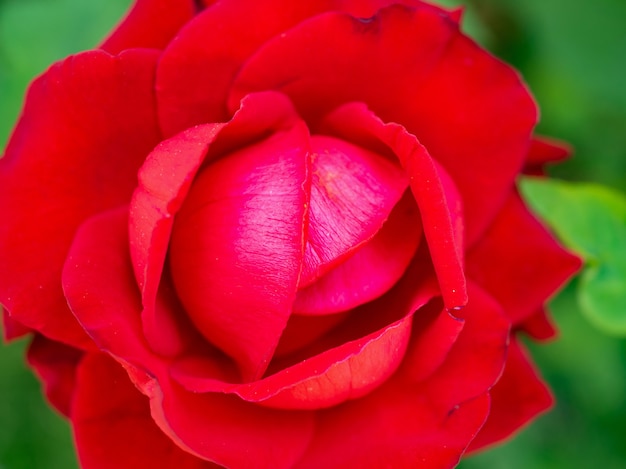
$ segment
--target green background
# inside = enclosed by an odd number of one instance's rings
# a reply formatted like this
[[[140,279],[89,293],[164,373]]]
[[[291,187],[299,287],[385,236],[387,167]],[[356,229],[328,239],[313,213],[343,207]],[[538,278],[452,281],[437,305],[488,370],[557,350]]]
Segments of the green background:
[[[569,180],[598,182],[623,192],[626,187],[626,0],[444,0],[447,5],[466,4],[465,29],[475,38],[498,56],[515,65],[524,75],[541,106],[543,116],[538,131],[569,141],[576,149],[576,157],[550,171],[557,177]],[[545,344],[530,344],[532,352],[557,399],[557,406],[505,444],[464,461],[462,468],[547,469],[626,468],[626,340],[604,335],[584,320],[579,311],[574,296],[576,279],[550,305],[561,332],[560,340]],[[54,61],[97,44],[124,13],[130,0],[0,0],[0,149],[4,146],[19,111],[27,83]],[[69,427],[43,400],[38,383],[24,364],[25,341],[18,341],[0,349],[0,469],[70,469],[76,466]]]

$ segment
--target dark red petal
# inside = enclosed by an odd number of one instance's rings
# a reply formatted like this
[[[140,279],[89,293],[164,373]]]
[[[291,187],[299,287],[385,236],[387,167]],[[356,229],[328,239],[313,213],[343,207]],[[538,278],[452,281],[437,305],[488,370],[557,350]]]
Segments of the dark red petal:
[[[100,51],[87,52],[70,58],[54,66],[34,82],[28,94],[23,115],[11,139],[4,158],[0,162],[0,208],[3,218],[0,228],[0,299],[15,319],[53,339],[81,348],[93,347],[70,313],[61,290],[60,276],[63,263],[77,226],[91,214],[127,203],[136,184],[137,171],[146,155],[159,139],[156,122],[153,94],[154,69],[157,56],[152,50],[134,50],[115,57]]]
[[[128,246],[127,213],[120,209],[94,217],[83,225],[77,235],[64,272],[64,287],[69,302],[76,316],[101,348],[115,357],[127,370],[136,386],[151,399],[151,414],[161,429],[180,447],[192,453],[226,466],[241,467],[253,460],[261,466],[285,469],[291,467],[309,441],[312,429],[312,414],[303,412],[283,412],[262,408],[222,394],[194,394],[185,391],[170,381],[166,360],[154,354],[142,337],[140,293],[135,284]],[[97,396],[104,392],[113,392],[116,386],[103,386],[102,379],[84,380],[96,388]],[[98,407],[90,401],[85,405],[86,410],[97,411]],[[91,439],[86,445],[95,444]]]
[[[282,335],[274,355],[274,359],[286,356],[297,351],[313,344],[330,331],[341,323],[350,314],[346,312],[338,314],[314,316],[305,316],[292,314]]]
[[[206,338],[237,361],[246,380],[258,379],[264,373],[289,318],[301,269],[304,246],[304,230],[310,172],[308,128],[302,123],[287,131],[275,133],[267,139],[234,152],[210,165],[197,176],[175,221],[170,246],[170,261],[173,281],[182,303],[193,322]]]
[[[459,335],[460,322],[451,321],[447,312],[437,315],[435,302],[415,313],[414,333],[405,360],[398,373],[377,390],[365,397],[318,413],[318,423],[313,443],[297,467],[307,468],[324,467],[334,468],[353,467],[422,467],[430,469],[451,468],[457,463],[462,453],[486,420],[489,410],[489,397],[487,392],[501,375],[505,360],[509,329],[508,322],[495,302],[477,287],[469,283],[470,303],[459,312],[465,323]],[[434,353],[429,357],[420,356],[426,351],[419,346],[422,338],[433,347]],[[432,357],[435,366],[430,366],[427,362]]]
[[[76,369],[84,353],[75,348],[48,339],[43,336],[36,334],[28,349],[27,356],[28,363],[35,371],[42,383],[46,397],[57,410],[66,416],[70,416],[71,405],[75,386],[75,377]]]
[[[124,207],[112,211],[104,212],[88,219],[79,229],[67,257],[62,276],[63,288],[68,303],[77,320],[100,349],[133,364],[149,362],[153,357],[142,335],[140,293],[134,278],[128,247],[128,210]]]
[[[442,167],[432,158],[424,146],[411,134],[398,124],[385,124],[362,104],[352,103],[341,107],[326,117],[322,125],[323,130],[351,141],[372,145],[377,148],[384,145],[395,154],[409,176],[410,186],[419,207],[426,239],[440,284],[446,307],[451,308],[461,307],[468,301],[463,270],[464,230],[464,221],[460,196],[453,182]]]
[[[442,365],[463,329],[465,321],[455,317],[441,308],[440,302],[434,301],[416,312],[414,322],[414,336],[407,351],[403,367],[410,376],[412,380],[419,381],[425,380],[430,376]]]
[[[131,201],[129,226],[131,249],[135,273],[142,291],[144,331],[153,348],[167,355],[177,355],[184,340],[162,321],[173,323],[163,309],[158,311],[155,301],[169,244],[174,217],[185,200],[192,183],[200,167],[224,153],[260,139],[271,133],[293,127],[299,120],[288,100],[280,94],[269,92],[248,96],[242,102],[240,109],[228,124],[209,124],[191,128],[159,144],[147,158],[139,173],[139,183]],[[169,333],[170,338],[163,337]]]
[[[563,160],[569,157],[573,151],[573,148],[565,142],[557,140],[552,138],[540,136],[535,136],[532,140],[530,148],[526,160],[524,171],[526,174],[543,175],[543,166],[547,163],[555,163]]]
[[[182,26],[192,19],[196,12],[196,0],[137,0],[127,15],[108,38],[104,41],[100,48],[114,54],[130,48],[147,48],[164,49]]]
[[[468,277],[490,292],[501,305],[509,318],[515,324],[525,320],[538,310],[545,301],[570,277],[580,268],[581,263],[580,259],[564,251],[550,234],[528,210],[517,193],[511,193],[505,205],[483,237],[468,253],[466,270]]]
[[[516,340],[512,340],[510,346],[507,360],[503,375],[491,391],[492,404],[489,416],[485,425],[470,446],[470,451],[476,450],[506,438],[526,424],[540,413],[551,407],[553,400],[551,394],[535,370],[528,358],[522,345]]]
[[[319,413],[314,440],[307,452],[294,467],[298,469],[341,469],[349,467],[370,468],[411,468],[438,469],[455,467],[467,445],[482,426],[489,411],[489,397],[486,393],[481,396],[457,405],[451,405],[447,411],[432,408],[427,390],[392,379],[383,387],[366,397]]]
[[[4,338],[7,342],[24,336],[33,331],[19,322],[11,318],[8,311],[0,307],[2,310],[2,316],[3,334]]]
[[[402,3],[431,9],[441,14],[447,14],[442,10],[415,0],[367,0],[322,0],[312,1],[266,0],[262,2],[246,0],[230,0],[216,4],[194,18],[165,51],[159,67],[156,89],[158,94],[161,125],[167,137],[199,123],[227,121],[229,117],[226,102],[228,91],[236,73],[244,62],[267,41],[310,17],[325,11],[339,10],[363,18],[369,18],[379,9],[392,3]]]
[[[558,332],[556,329],[549,316],[549,312],[542,308],[541,308],[533,314],[527,319],[517,325],[516,329],[524,332],[531,336],[533,339],[541,341],[553,339],[557,336]]]
[[[326,314],[349,310],[374,299],[386,292],[401,278],[415,254],[422,238],[422,229],[418,210],[411,194],[408,191],[394,209],[388,219],[373,239],[358,249],[351,256],[308,287],[299,290],[293,308],[295,313],[311,315]]]
[[[300,288],[308,285],[330,270],[370,239],[379,231],[407,187],[407,178],[400,168],[383,157],[365,149],[335,138],[323,136],[312,136],[311,141],[311,184],[308,216],[307,239],[302,273],[299,284]]]
[[[468,283],[470,300],[466,307],[454,314],[465,321],[464,327],[443,363],[426,381],[427,385],[442,403],[451,402],[460,402],[480,395],[491,388],[500,377],[504,366],[509,337],[510,323],[495,300],[472,282]],[[423,378],[423,373],[419,372],[415,373],[411,365],[411,354],[420,347],[407,350],[407,366],[401,369],[409,379],[418,380]]]
[[[364,101],[383,121],[400,123],[424,145],[432,156],[443,165],[457,185],[464,203],[468,245],[475,241],[503,203],[526,156],[537,113],[532,98],[516,73],[460,33],[457,23],[448,16],[429,8],[410,9],[396,5],[382,10],[371,21],[361,21],[345,14],[331,13],[317,16],[270,40],[243,65],[232,87],[229,103],[231,109],[235,109],[240,98],[252,91],[271,89],[280,90],[290,96],[303,116],[314,123],[333,108],[350,101]]]
[[[159,429],[151,417],[148,399],[139,392],[131,382],[122,367],[104,354],[90,354],[85,357],[78,370],[75,398],[72,410],[72,419],[79,459],[82,467],[93,469],[115,468],[124,469],[133,469],[141,467],[155,467],[189,469],[205,469],[222,467],[198,458],[180,449]]]

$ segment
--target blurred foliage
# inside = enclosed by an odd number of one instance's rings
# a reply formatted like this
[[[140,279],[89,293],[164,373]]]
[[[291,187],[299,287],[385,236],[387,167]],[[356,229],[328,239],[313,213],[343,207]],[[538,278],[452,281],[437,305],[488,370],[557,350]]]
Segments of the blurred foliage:
[[[522,193],[530,205],[548,224],[567,247],[580,255],[586,261],[581,273],[577,295],[579,307],[592,323],[606,332],[626,337],[626,198],[619,193],[597,184],[570,183],[554,179],[538,178],[524,178],[521,182]]]
[[[626,184],[626,0],[432,0],[450,6],[464,4],[466,8],[464,29],[493,53],[519,68],[543,109],[539,132],[569,141],[576,149],[575,157],[549,171],[562,179],[600,183],[623,191]],[[462,469],[583,469],[590,468],[617,469],[626,467],[626,342],[603,334],[590,326],[581,316],[574,294],[579,281],[575,280],[550,304],[561,333],[560,340],[545,344],[528,344],[542,372],[554,391],[557,403],[555,408],[522,431],[508,443],[472,457],[461,463]],[[127,8],[131,0],[0,0],[0,149],[4,144],[19,112],[26,85],[54,61],[98,44]],[[70,469],[76,466],[68,424],[45,404],[35,379],[24,364],[25,341],[18,341],[0,349],[0,469]]]

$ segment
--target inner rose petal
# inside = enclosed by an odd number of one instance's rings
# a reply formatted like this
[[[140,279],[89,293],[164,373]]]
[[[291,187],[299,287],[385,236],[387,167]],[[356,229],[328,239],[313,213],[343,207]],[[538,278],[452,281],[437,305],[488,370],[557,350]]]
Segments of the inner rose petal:
[[[310,286],[299,290],[294,305],[294,313],[310,315],[328,314],[346,311],[378,297],[390,289],[402,276],[416,252],[422,238],[422,228],[418,209],[411,193],[407,191],[402,199],[394,208],[389,218],[372,240],[365,244],[343,263],[333,269]]]
[[[309,220],[303,267],[299,288],[307,286],[349,256],[361,245],[372,238],[379,230],[402,195],[408,184],[408,180],[401,168],[378,154],[334,137],[316,135],[311,137],[312,159],[311,195],[310,199]]]
[[[173,281],[180,298],[194,324],[207,339],[237,361],[245,380],[258,378],[265,371],[289,317],[302,262],[304,221],[307,202],[309,138],[306,126],[302,124],[233,153],[209,166],[197,176],[185,202],[175,220],[170,247],[170,258]]]

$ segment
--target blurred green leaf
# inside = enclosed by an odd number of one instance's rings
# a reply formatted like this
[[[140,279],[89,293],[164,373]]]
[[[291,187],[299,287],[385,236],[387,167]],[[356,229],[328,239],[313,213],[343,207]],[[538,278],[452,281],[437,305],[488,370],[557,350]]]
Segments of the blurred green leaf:
[[[566,246],[578,253],[584,258],[586,265],[581,277],[578,293],[578,300],[582,311],[593,324],[605,331],[613,334],[626,335],[626,198],[620,194],[605,187],[594,184],[577,184],[538,178],[527,178],[521,181],[521,190],[531,207],[540,215],[562,240]]]

